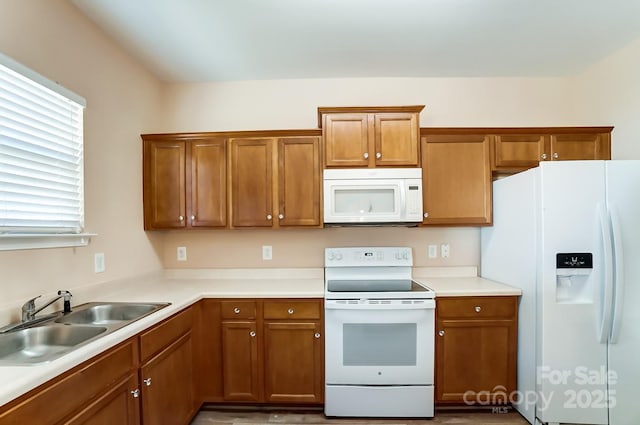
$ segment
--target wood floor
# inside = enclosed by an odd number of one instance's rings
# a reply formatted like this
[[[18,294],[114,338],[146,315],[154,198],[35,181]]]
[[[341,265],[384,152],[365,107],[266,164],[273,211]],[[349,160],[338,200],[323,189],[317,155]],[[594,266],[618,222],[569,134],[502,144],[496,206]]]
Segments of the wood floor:
[[[387,425],[432,425],[436,424],[465,425],[528,425],[528,422],[513,410],[506,413],[494,413],[490,410],[437,410],[434,418],[427,420],[400,419],[334,418],[327,418],[323,415],[321,410],[307,411],[250,410],[229,408],[221,409],[204,407],[194,419],[191,425],[306,425],[311,424],[354,425],[374,424]]]

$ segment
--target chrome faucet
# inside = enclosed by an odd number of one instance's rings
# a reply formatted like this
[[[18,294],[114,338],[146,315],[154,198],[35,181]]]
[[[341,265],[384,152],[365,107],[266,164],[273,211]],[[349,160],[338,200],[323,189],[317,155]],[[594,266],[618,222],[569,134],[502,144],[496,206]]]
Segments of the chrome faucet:
[[[58,290],[58,296],[54,298],[42,306],[36,308],[35,304],[35,300],[41,297],[40,295],[29,300],[23,304],[22,309],[22,322],[27,322],[35,320],[35,315],[53,303],[61,298],[64,298],[64,304],[63,313],[65,314],[71,312],[70,297],[71,299],[72,295],[69,291],[65,290]]]

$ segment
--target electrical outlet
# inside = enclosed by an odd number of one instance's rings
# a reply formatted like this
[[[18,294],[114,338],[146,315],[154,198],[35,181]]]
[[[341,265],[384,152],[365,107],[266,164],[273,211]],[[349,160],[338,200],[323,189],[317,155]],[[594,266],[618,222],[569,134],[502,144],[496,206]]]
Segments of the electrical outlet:
[[[185,247],[177,247],[177,261],[181,261],[182,262],[187,261],[187,248]]]
[[[262,246],[262,259],[265,260],[272,260],[272,254],[273,254],[272,250],[272,246]]]
[[[104,253],[95,253],[94,256],[94,272],[97,273],[101,273],[105,271],[105,257]]]
[[[440,249],[441,247],[441,257],[444,258],[448,258],[450,255],[450,247],[448,243],[442,243]]]
[[[432,259],[435,258],[437,258],[438,254],[437,249],[437,245],[429,245],[428,248],[428,257]]]

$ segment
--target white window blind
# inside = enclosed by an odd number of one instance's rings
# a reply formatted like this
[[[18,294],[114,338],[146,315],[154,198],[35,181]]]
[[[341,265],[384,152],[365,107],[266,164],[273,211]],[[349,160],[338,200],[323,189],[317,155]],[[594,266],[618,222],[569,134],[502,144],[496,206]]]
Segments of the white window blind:
[[[0,235],[77,235],[84,231],[83,137],[83,122],[84,100],[74,95],[65,96],[66,89],[53,90],[57,85],[3,56],[0,59]]]

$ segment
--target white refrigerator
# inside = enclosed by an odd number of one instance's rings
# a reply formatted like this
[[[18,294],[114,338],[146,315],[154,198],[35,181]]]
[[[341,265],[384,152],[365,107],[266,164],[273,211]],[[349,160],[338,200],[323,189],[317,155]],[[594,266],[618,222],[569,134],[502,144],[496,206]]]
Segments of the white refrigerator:
[[[495,181],[493,185],[494,226],[481,229],[481,276],[522,288],[519,306],[518,343],[518,391],[510,396],[515,407],[531,423],[547,423],[640,425],[640,324],[640,161],[624,161],[573,161],[543,162],[539,167]]]

